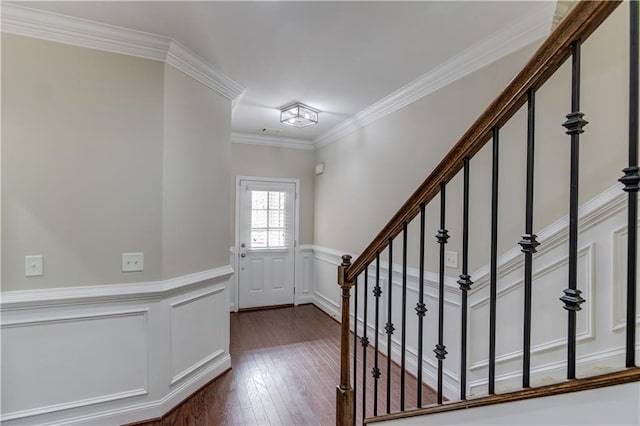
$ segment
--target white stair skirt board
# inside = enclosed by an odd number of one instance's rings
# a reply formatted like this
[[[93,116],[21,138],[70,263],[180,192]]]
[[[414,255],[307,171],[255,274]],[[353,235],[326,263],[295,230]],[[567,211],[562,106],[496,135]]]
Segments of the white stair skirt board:
[[[511,426],[528,425],[604,425],[640,425],[640,411],[637,406],[640,399],[640,382],[626,384],[566,394],[474,408],[470,410],[460,410],[376,423],[381,426],[427,425],[507,425]]]
[[[8,292],[2,293],[1,309],[2,351],[2,409],[0,420],[3,425],[34,424],[123,424],[161,416],[200,387],[230,368],[227,285],[233,271],[230,265],[159,282]]]

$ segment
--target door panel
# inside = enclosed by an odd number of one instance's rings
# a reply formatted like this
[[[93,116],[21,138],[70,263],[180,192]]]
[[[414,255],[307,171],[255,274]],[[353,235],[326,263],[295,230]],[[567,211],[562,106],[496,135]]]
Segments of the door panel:
[[[242,179],[239,188],[239,235],[240,241],[238,266],[239,308],[244,308],[288,304],[294,301],[294,288],[295,204],[296,188],[294,183],[268,182]]]

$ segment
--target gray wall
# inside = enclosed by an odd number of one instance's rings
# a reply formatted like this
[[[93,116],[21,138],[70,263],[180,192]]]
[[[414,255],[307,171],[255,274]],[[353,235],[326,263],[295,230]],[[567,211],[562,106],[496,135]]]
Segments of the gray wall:
[[[230,101],[160,62],[4,34],[2,34],[2,291],[150,281],[196,272],[228,264],[230,123]],[[121,273],[121,253],[144,251],[144,272]],[[44,255],[44,277],[24,277],[24,255]]]
[[[232,246],[235,238],[235,199],[236,193],[235,182],[237,176],[247,176],[285,178],[300,179],[300,235],[300,244],[312,244],[314,239],[313,229],[314,225],[314,196],[315,158],[314,151],[310,150],[293,149],[251,145],[237,143],[233,143],[231,148],[232,156],[231,176],[232,218],[230,240]]]
[[[229,212],[230,128],[230,101],[169,66],[165,66],[164,150],[163,173],[163,247],[162,266],[164,279],[228,264],[228,230],[230,226]]]
[[[315,244],[353,253],[360,253],[486,107],[524,65],[537,46],[529,46],[433,93],[317,151],[316,162],[326,162],[326,173],[315,178]],[[627,80],[626,38],[627,8],[621,8],[583,45],[582,110],[590,122],[581,141],[581,169],[580,200],[584,202],[615,184],[625,163],[627,99],[623,82]],[[569,139],[561,125],[570,109],[570,66],[566,65],[538,94],[536,106],[535,197],[534,228],[538,231],[568,212],[569,160]],[[524,230],[524,208],[526,141],[526,107],[501,130],[500,144],[499,249],[501,253],[515,246]],[[491,143],[471,161],[471,200],[470,269],[474,269],[489,262],[488,243],[489,239],[491,186]],[[447,248],[460,252],[462,193],[462,180],[460,175],[447,185],[447,227],[452,237]],[[434,237],[438,229],[439,197],[427,207],[427,269],[437,271],[438,253]],[[417,264],[418,228],[415,220],[410,226],[410,263]],[[447,269],[448,275],[457,276],[461,270]]]
[[[16,36],[2,33],[2,290],[15,290],[153,280],[160,278],[161,266],[163,65],[157,62]],[[120,272],[122,252],[143,251],[145,255],[145,272],[124,275]],[[44,277],[24,277],[24,255],[44,255]]]

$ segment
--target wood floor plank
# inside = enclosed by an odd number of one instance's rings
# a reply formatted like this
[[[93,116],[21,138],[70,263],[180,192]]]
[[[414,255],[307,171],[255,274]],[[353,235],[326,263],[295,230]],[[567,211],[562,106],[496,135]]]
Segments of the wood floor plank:
[[[232,369],[207,385],[159,420],[136,424],[147,426],[187,425],[202,426],[264,426],[269,425],[322,426],[335,424],[335,388],[339,379],[340,325],[312,304],[278,309],[231,313],[230,351],[232,358]],[[373,414],[373,380],[370,375],[375,354],[372,347],[367,347],[367,417]],[[379,383],[378,414],[386,413],[386,357],[379,353],[379,365],[383,373]],[[357,424],[362,424],[362,347],[358,343],[358,392],[356,396]],[[399,410],[400,368],[392,362],[392,412]],[[414,377],[407,375],[405,395],[407,409],[416,406],[417,383]],[[435,402],[435,392],[425,385],[423,389],[424,404]]]

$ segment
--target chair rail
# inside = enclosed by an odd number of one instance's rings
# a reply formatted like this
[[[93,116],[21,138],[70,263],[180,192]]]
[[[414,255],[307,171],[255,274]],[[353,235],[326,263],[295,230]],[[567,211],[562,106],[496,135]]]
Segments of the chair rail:
[[[539,48],[528,63],[464,134],[431,173],[351,265],[345,271],[346,281],[351,282],[365,269],[388,244],[389,240],[396,237],[403,230],[403,224],[407,223],[417,216],[422,206],[432,200],[440,191],[441,184],[449,181],[463,168],[463,159],[472,157],[490,140],[492,128],[504,125],[527,100],[527,95],[530,90],[538,88],[551,77],[571,54],[571,45],[578,40],[583,41],[620,5],[621,0],[608,1],[580,1]]]

